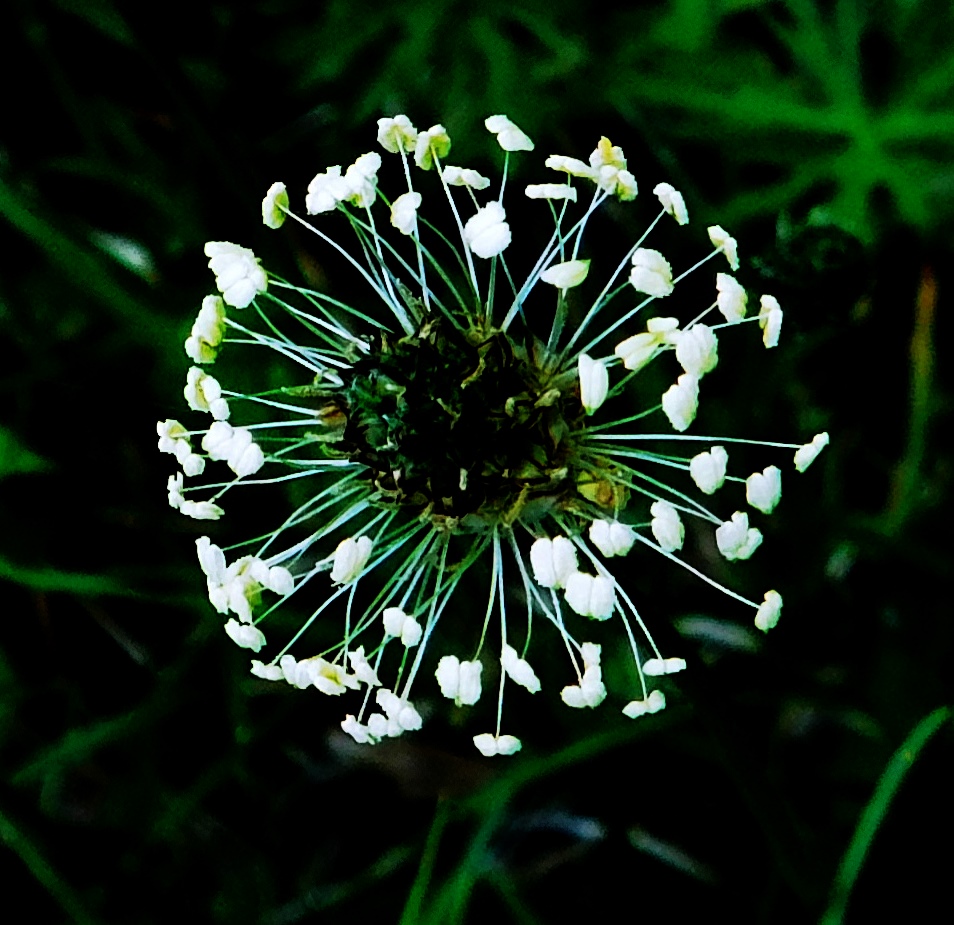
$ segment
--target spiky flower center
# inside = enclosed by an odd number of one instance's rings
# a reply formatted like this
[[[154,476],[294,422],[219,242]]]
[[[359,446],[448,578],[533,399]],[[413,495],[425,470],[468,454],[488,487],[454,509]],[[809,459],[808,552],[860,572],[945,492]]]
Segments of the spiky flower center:
[[[438,320],[426,322],[415,335],[394,339],[384,334],[375,339],[367,356],[355,364],[342,388],[335,392],[325,409],[327,421],[340,432],[333,449],[366,466],[384,506],[407,508],[449,529],[474,530],[568,506],[576,495],[574,434],[585,417],[574,373],[557,373],[557,359],[535,338],[521,344],[499,329],[459,331]]]

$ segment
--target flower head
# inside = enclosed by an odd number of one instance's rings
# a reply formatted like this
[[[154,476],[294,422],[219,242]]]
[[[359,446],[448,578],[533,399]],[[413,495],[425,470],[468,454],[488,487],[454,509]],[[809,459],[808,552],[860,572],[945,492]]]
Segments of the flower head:
[[[716,310],[731,324],[745,319],[746,293],[730,275],[717,273],[714,305],[678,305],[672,263],[647,237],[661,217],[654,201],[646,213],[649,232],[621,243],[604,271],[587,250],[587,220],[606,201],[632,202],[638,189],[622,149],[602,137],[587,159],[553,154],[544,163],[567,182],[529,184],[525,197],[551,200],[549,209],[518,199],[534,217],[551,213],[556,229],[542,253],[524,266],[524,249],[507,250],[519,228],[520,207],[504,208],[505,178],[488,197],[491,181],[475,170],[444,165],[451,141],[441,124],[420,133],[406,115],[378,120],[377,150],[359,155],[348,168],[326,167],[297,195],[274,183],[262,203],[263,221],[276,229],[288,215],[348,259],[364,289],[351,302],[275,279],[273,285],[252,251],[225,241],[205,246],[220,294],[206,297],[185,347],[192,361],[183,395],[198,420],[194,429],[170,418],[157,424],[158,448],[178,466],[166,483],[167,500],[177,512],[197,520],[221,520],[225,495],[242,486],[263,485],[246,496],[278,492],[258,508],[273,524],[228,554],[203,536],[195,544],[211,607],[237,645],[272,657],[250,660],[254,677],[355,703],[339,722],[344,733],[367,746],[421,728],[423,718],[410,696],[427,682],[458,705],[496,713],[496,727],[473,738],[483,756],[513,755],[522,742],[503,730],[504,693],[518,687],[577,709],[598,707],[610,695],[602,676],[602,642],[580,641],[591,629],[628,647],[633,679],[618,704],[631,719],[664,709],[667,698],[647,681],[685,669],[686,660],[661,653],[629,594],[629,561],[636,548],[699,574],[684,546],[688,521],[707,524],[726,560],[748,559],[763,540],[744,512],[709,511],[706,496],[742,491],[759,514],[770,513],[780,497],[780,470],[772,464],[744,479],[729,472],[725,438],[686,435],[699,410],[701,377],[717,375],[718,339],[705,313]],[[509,156],[532,150],[531,140],[504,115],[485,122]],[[552,627],[569,659],[550,665],[528,651],[540,621]],[[761,603],[730,593],[753,609],[756,626],[765,631],[778,621],[782,596],[770,590]],[[777,344],[782,311],[773,297],[763,296],[758,318],[766,347]],[[679,227],[689,222],[684,198],[671,185],[659,183],[654,196]],[[809,444],[755,444],[794,449],[796,469],[804,471],[829,440],[821,433]],[[655,362],[671,388],[644,406],[644,369]],[[715,225],[708,234],[734,270],[738,265],[736,241]],[[474,626],[466,604],[475,580],[490,583]],[[240,381],[261,381],[248,393],[232,388],[227,363],[245,363]],[[650,301],[667,297],[666,317],[635,318]],[[339,243],[334,229],[351,227],[358,247]],[[254,301],[247,324],[225,313]],[[498,693],[480,700],[487,672]],[[429,211],[447,205],[447,228]],[[254,363],[267,350],[271,360],[260,375]],[[599,275],[594,302],[583,282]],[[219,356],[229,331],[237,331],[226,354]],[[288,618],[301,614],[301,627],[288,631]],[[216,378],[199,368],[217,360]],[[391,189],[390,168],[404,186]],[[311,226],[299,212],[323,217]]]

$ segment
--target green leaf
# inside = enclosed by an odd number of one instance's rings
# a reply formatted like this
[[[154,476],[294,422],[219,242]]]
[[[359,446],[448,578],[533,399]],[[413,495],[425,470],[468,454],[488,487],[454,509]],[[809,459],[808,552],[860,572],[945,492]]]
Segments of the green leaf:
[[[122,583],[106,576],[61,571],[51,567],[34,568],[18,565],[0,555],[0,579],[26,586],[34,590],[46,592],[65,592],[85,596],[134,596],[134,592]]]
[[[53,466],[51,462],[25,447],[16,434],[0,425],[0,479],[15,474],[42,472],[50,470]]]
[[[81,898],[48,862],[36,844],[24,834],[0,808],[0,842],[18,856],[30,873],[64,911],[75,925],[96,925],[97,920],[88,913]],[[32,910],[32,917],[36,916],[37,910]]]

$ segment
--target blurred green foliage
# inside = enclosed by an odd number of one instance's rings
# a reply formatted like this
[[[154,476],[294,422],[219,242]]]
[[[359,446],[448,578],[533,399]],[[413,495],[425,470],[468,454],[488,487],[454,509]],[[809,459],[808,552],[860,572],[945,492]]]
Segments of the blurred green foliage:
[[[832,890],[849,922],[885,918],[892,902],[943,898],[950,851],[939,825],[951,807],[952,732],[936,709],[952,702],[951,490],[949,321],[954,209],[954,11],[945,0],[673,0],[589,8],[564,0],[368,2],[124,3],[113,0],[13,0],[5,12],[6,43],[28,59],[0,59],[0,254],[0,333],[4,346],[0,427],[0,579],[4,592],[4,632],[0,640],[0,877],[8,908],[31,908],[40,922],[152,923],[175,918],[281,925],[341,914],[359,921],[562,921],[621,906],[636,915],[780,923],[818,920]],[[478,167],[495,155],[481,120],[505,111],[537,141],[537,151],[585,156],[603,132],[625,147],[644,194],[663,178],[684,191],[695,224],[719,221],[741,240],[746,286],[775,293],[787,310],[782,346],[769,358],[724,358],[706,425],[751,436],[832,432],[832,448],[806,476],[790,480],[761,557],[727,580],[755,590],[777,583],[787,599],[784,622],[766,642],[708,631],[736,618],[707,592],[637,563],[633,583],[654,626],[693,662],[665,714],[631,725],[608,709],[582,719],[538,704],[522,713],[525,751],[507,766],[478,760],[462,727],[437,703],[422,735],[368,753],[348,747],[335,705],[256,682],[211,615],[191,548],[197,530],[167,509],[153,424],[178,410],[186,361],[179,346],[210,283],[200,250],[207,239],[240,240],[288,275],[323,270],[294,232],[266,235],[257,199],[276,177],[300,191],[313,174],[371,147],[374,118],[402,111],[421,125],[442,121]],[[921,750],[903,788],[892,755],[913,729]]]

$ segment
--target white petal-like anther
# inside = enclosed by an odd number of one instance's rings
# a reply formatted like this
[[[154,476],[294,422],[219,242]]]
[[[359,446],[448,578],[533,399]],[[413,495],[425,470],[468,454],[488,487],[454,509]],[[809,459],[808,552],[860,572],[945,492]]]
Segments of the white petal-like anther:
[[[250,672],[255,676],[263,679],[273,681],[282,680],[284,676],[282,669],[279,665],[269,664],[267,665],[260,661],[252,659]]]
[[[701,453],[690,459],[690,473],[691,477],[699,489],[706,494],[712,494],[724,484],[727,469],[728,455],[724,447],[715,446],[709,451]]]
[[[645,662],[642,668],[643,673],[648,676],[659,676],[676,673],[686,669],[686,659],[675,657],[666,659],[658,658],[650,659]]]
[[[359,723],[354,715],[348,714],[344,720],[340,724],[343,731],[353,738],[358,744],[366,744],[371,743],[373,739],[367,726]]]
[[[253,441],[250,431],[246,428],[235,428],[229,446],[226,462],[237,476],[244,477],[256,473],[264,464],[264,454],[260,446]]]
[[[415,646],[420,642],[423,632],[422,628],[418,621],[412,616],[407,615],[404,611],[397,607],[385,608],[383,615],[383,622],[386,636],[399,637],[404,645],[409,648]]]
[[[368,536],[360,536],[356,538],[351,537],[344,539],[336,548],[331,576],[332,581],[341,584],[347,584],[358,578],[364,569],[370,557],[373,541]]]
[[[214,361],[226,331],[226,311],[223,299],[219,296],[210,295],[205,297],[190,334],[184,345],[187,354],[195,363],[206,364]]]
[[[585,279],[588,273],[590,260],[572,260],[551,266],[540,274],[540,280],[563,290],[580,285]]]
[[[474,705],[478,700],[481,693],[481,681],[482,663],[478,661],[460,661],[455,655],[441,657],[435,674],[442,693],[447,698],[455,700],[458,706],[463,705]]]
[[[778,345],[783,318],[783,312],[776,298],[769,295],[762,295],[760,301],[759,324],[763,332],[763,343],[766,348],[771,348]]]
[[[486,129],[496,135],[501,148],[506,151],[516,151],[520,150],[531,151],[535,148],[530,138],[505,115],[494,115],[485,120]]]
[[[196,540],[197,553],[202,570],[209,580],[220,584],[225,581],[226,569],[226,561],[223,551],[217,546],[211,543],[209,537],[203,536]]]
[[[420,193],[414,192],[407,192],[396,198],[391,208],[391,224],[403,234],[410,236],[417,232],[417,212],[421,205],[422,197]]]
[[[569,606],[578,614],[600,620],[608,619],[612,614],[615,607],[615,586],[612,579],[604,576],[594,576],[581,572],[576,572],[568,577],[566,584],[565,598]]]
[[[697,323],[686,329],[680,331],[675,335],[676,359],[687,373],[699,378],[716,368],[718,360],[718,343],[716,333],[706,324]]]
[[[188,372],[186,385],[182,391],[190,409],[212,413],[214,420],[223,421],[229,417],[229,408],[226,399],[222,397],[221,387],[217,380],[197,367],[191,367]]]
[[[761,543],[763,538],[761,532],[756,528],[750,528],[748,522],[748,515],[743,512],[735,512],[729,521],[724,522],[716,530],[716,540],[720,553],[728,560],[747,559],[751,556]]]
[[[159,437],[158,446],[159,452],[172,454],[176,452],[177,443],[183,439],[188,445],[188,440],[187,431],[181,423],[172,419],[167,419],[157,423],[156,430]]]
[[[781,472],[776,466],[768,466],[760,473],[754,473],[746,479],[746,497],[749,504],[764,513],[768,514],[772,512],[780,500],[781,494]]]
[[[737,241],[732,237],[720,226],[711,226],[707,229],[711,241],[715,247],[721,250],[725,255],[729,263],[730,267],[733,271],[738,270],[739,266],[739,262],[737,252]]]
[[[231,639],[238,645],[258,653],[266,643],[265,635],[254,626],[230,618],[225,625],[224,629]]]
[[[377,173],[381,165],[381,156],[376,152],[369,152],[359,156],[353,164],[348,167],[343,179],[347,189],[344,200],[357,207],[363,209],[369,209],[377,198]]]
[[[688,223],[688,212],[682,194],[668,183],[660,183],[652,190],[667,213],[674,217],[679,225],[684,225]]]
[[[532,668],[525,660],[520,658],[516,650],[512,647],[506,644],[502,648],[501,664],[507,675],[516,683],[524,687],[532,693],[540,692],[541,687],[540,682]]]
[[[589,536],[590,540],[605,557],[627,555],[636,541],[635,531],[628,525],[617,521],[595,520],[590,523]]]
[[[344,666],[329,662],[319,657],[314,657],[299,663],[299,666],[307,665],[311,675],[311,682],[316,689],[325,694],[333,696],[340,696],[347,689],[359,689],[358,679],[354,675],[348,674]]]
[[[298,662],[291,654],[287,654],[280,657],[279,664],[283,676],[287,683],[300,689],[304,689],[310,686],[312,682],[310,667],[306,661]]]
[[[732,323],[738,322],[744,318],[747,310],[747,295],[744,288],[730,275],[719,272],[716,277],[717,297],[717,308],[727,322]]]
[[[210,258],[209,265],[216,277],[216,285],[226,303],[234,307],[243,308],[250,304],[257,293],[267,291],[267,277],[258,260],[251,250],[229,242],[207,242],[204,249],[205,255]]]
[[[235,429],[225,421],[215,421],[211,426],[201,442],[202,449],[208,454],[209,458],[215,461],[223,461],[228,458],[229,449]]]
[[[653,249],[638,248],[634,253],[632,259],[633,268],[629,278],[631,284],[638,291],[656,297],[665,297],[672,293],[673,287],[671,267],[661,253]]]
[[[275,593],[284,597],[292,593],[294,589],[294,579],[289,570],[280,566],[276,566],[269,569],[266,578],[263,582],[264,586]]]
[[[578,571],[578,562],[575,547],[567,537],[557,537],[552,540],[544,537],[538,539],[532,544],[530,552],[531,564],[536,581],[543,587],[559,589],[564,587],[572,574]]]
[[[183,473],[179,472],[167,479],[167,492],[169,505],[174,509],[179,509],[185,500],[183,493]]]
[[[796,452],[794,458],[794,463],[797,471],[804,472],[817,457],[820,453],[829,443],[829,436],[827,431],[816,435],[810,443],[799,448]]]
[[[578,370],[580,386],[581,400],[586,414],[591,414],[603,404],[607,396],[609,387],[609,380],[607,367],[602,361],[593,359],[585,354],[580,354],[578,361]]]
[[[285,185],[281,182],[275,182],[268,190],[262,202],[262,215],[264,224],[269,228],[277,229],[284,223],[289,203],[289,199]]]
[[[577,190],[573,187],[567,184],[531,184],[526,187],[525,194],[528,198],[534,199],[567,200],[577,202]]]
[[[676,508],[670,502],[659,500],[653,503],[650,510],[652,516],[651,529],[654,536],[662,549],[670,553],[681,549],[684,541],[684,528]]]
[[[189,500],[183,501],[178,510],[183,514],[197,520],[217,520],[224,515],[224,510],[219,506],[209,501],[196,502]]]
[[[348,659],[355,677],[359,682],[367,684],[370,688],[380,686],[380,682],[378,678],[375,670],[366,657],[364,653],[364,646],[360,646],[355,650],[348,653]]]
[[[661,317],[650,319],[647,324],[647,332],[631,336],[618,344],[614,352],[623,362],[626,370],[637,371],[645,366],[663,344],[673,344],[678,334],[678,320],[674,318]]]
[[[473,738],[474,745],[483,756],[490,757],[501,755],[513,755],[522,748],[522,743],[517,737],[510,735],[502,735],[498,736],[488,733],[478,735]]]
[[[414,647],[419,644],[423,634],[423,630],[419,622],[413,616],[408,616],[404,622],[401,633],[400,638],[403,645],[408,648]]]
[[[677,383],[670,387],[662,397],[662,408],[674,429],[679,432],[685,431],[690,425],[694,419],[698,410],[699,384],[698,378],[690,373],[685,373],[678,377]]]
[[[384,610],[382,616],[385,633],[389,636],[394,637],[400,637],[405,622],[409,616],[399,607],[389,607]]]
[[[392,118],[381,118],[377,121],[378,126],[377,141],[389,153],[411,152],[415,150],[418,132],[406,115],[400,114]]]
[[[592,708],[598,706],[606,697],[606,690],[602,681],[600,660],[601,656],[601,646],[591,643],[584,643],[581,647],[581,653],[584,663],[584,672],[579,685],[567,686],[561,692],[561,698],[566,705],[576,708],[588,707]]]
[[[434,157],[441,158],[448,156],[451,146],[451,141],[443,125],[438,124],[418,134],[416,141],[414,158],[418,167],[425,170],[430,170],[434,165]]]
[[[349,195],[349,184],[342,175],[340,165],[335,165],[314,177],[309,183],[305,202],[306,206],[306,212],[310,215],[319,214],[332,211]]]
[[[460,661],[458,657],[453,655],[447,655],[440,659],[435,673],[442,695],[449,699],[457,700],[460,686]]]
[[[782,598],[780,594],[773,590],[769,590],[764,596],[763,603],[759,605],[754,622],[755,626],[762,631],[766,632],[777,625],[780,615],[782,607]]]
[[[496,200],[481,208],[468,220],[464,227],[464,238],[471,250],[478,256],[486,259],[500,254],[511,242],[511,232],[506,220],[505,210]]]
[[[545,161],[545,166],[549,169],[566,173],[572,176],[581,177],[595,181],[597,175],[595,170],[587,163],[579,159],[561,155],[551,155]]]
[[[644,715],[656,713],[665,708],[666,704],[664,693],[660,690],[653,690],[644,700],[636,700],[629,703],[622,710],[623,714],[630,718],[637,718]]]
[[[490,180],[473,169],[454,166],[445,166],[440,174],[446,185],[459,186],[465,186],[475,190],[483,190],[490,186]]]

